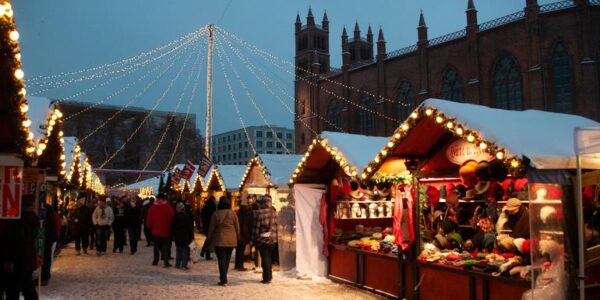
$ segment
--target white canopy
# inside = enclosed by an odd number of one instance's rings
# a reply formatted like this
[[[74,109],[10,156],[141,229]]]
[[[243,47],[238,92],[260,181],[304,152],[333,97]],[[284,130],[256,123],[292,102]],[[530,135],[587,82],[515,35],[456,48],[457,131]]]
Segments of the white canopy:
[[[48,117],[52,113],[51,104],[51,99],[43,97],[29,96],[27,98],[29,109],[27,113],[31,121],[31,131],[34,135],[34,140],[37,141],[42,138],[46,136],[46,130],[45,128]]]
[[[78,143],[77,138],[75,137],[70,136],[68,137],[64,137],[64,141],[63,148],[64,146],[65,164],[66,162],[65,170],[68,172],[70,169],[73,162],[73,154],[75,147]]]
[[[130,190],[139,190],[139,189],[151,187],[154,192],[154,193],[158,193],[160,182],[160,176],[154,176],[156,177],[149,178],[127,186],[123,189]]]
[[[575,128],[582,127],[600,126],[597,122],[580,116],[535,110],[515,111],[491,108],[479,105],[460,103],[437,99],[428,99],[419,106],[432,107],[448,117],[453,118],[459,123],[468,128],[477,131],[480,137],[485,140],[492,141],[498,146],[507,149],[508,154],[520,157],[526,157],[530,159],[532,167],[540,169],[567,169],[576,168],[575,153],[573,142]]]

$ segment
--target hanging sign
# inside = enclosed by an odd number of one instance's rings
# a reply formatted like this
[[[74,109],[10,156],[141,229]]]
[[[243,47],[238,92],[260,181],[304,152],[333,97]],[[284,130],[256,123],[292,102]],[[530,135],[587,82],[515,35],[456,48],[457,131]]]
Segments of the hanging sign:
[[[198,174],[202,177],[204,178],[207,174],[209,170],[213,163],[211,161],[204,153],[198,169]]]
[[[23,190],[22,184],[23,180],[23,168],[14,166],[0,166],[0,219],[20,219],[21,215],[21,198]]]
[[[463,140],[457,140],[448,147],[446,151],[446,156],[450,162],[459,165],[463,164],[466,160],[474,160],[478,162],[484,160],[492,160],[495,158],[493,156],[473,144]]]

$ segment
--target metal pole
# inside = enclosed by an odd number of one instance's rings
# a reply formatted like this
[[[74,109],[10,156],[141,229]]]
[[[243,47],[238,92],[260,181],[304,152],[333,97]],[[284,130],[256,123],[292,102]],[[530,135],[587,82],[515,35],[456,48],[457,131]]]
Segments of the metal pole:
[[[208,28],[209,33],[208,40],[207,67],[206,96],[206,117],[205,140],[205,154],[208,158],[212,160],[212,153],[211,149],[212,141],[212,71],[213,33],[214,25],[209,23]]]
[[[584,253],[585,255],[584,245],[583,218],[582,195],[582,181],[581,160],[581,156],[577,153],[576,160],[577,174],[576,187],[575,185],[576,193],[577,224],[578,240],[578,252],[579,256],[578,261],[579,268],[578,269],[579,291],[579,299],[584,300],[585,298],[585,260]]]

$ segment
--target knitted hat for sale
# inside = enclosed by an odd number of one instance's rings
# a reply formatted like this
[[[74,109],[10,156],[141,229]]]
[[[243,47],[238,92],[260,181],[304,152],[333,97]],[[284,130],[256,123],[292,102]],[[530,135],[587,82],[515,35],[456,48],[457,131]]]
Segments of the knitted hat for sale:
[[[509,213],[516,213],[519,209],[521,205],[521,201],[517,198],[510,198],[507,202],[505,208]]]
[[[459,170],[459,175],[461,179],[462,183],[469,187],[471,187],[475,185],[477,181],[477,178],[475,172],[477,166],[477,162],[472,160],[470,160],[463,163]]]
[[[551,220],[556,217],[557,212],[555,208],[551,206],[547,205],[548,206],[543,206],[540,210],[540,218],[544,224],[546,224]]]

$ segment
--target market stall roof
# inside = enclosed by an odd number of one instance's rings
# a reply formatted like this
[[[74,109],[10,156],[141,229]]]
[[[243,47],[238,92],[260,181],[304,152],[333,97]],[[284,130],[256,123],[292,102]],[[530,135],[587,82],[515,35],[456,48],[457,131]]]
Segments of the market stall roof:
[[[262,170],[263,174],[270,183],[270,184],[280,188],[287,188],[288,180],[290,176],[302,158],[302,155],[284,154],[258,154],[249,162],[246,169],[243,177],[240,183],[240,188],[241,190],[253,167],[256,166]]]
[[[140,192],[144,190],[150,191],[154,194],[157,194],[159,189],[160,181],[160,176],[155,176],[133,184],[127,186],[122,189],[127,190],[131,190],[140,191]]]
[[[49,116],[52,110],[51,105],[51,101],[49,98],[33,96],[29,96],[28,101],[29,109],[28,114],[32,123],[31,124],[31,131],[34,135],[34,142],[46,136],[46,124]]]
[[[359,171],[369,163],[371,158],[382,148],[389,139],[388,137],[380,137],[325,131],[315,138],[289,180],[290,185],[294,183],[299,179],[306,177],[317,177],[321,176],[317,170],[321,170],[333,160],[348,176],[356,177]]]
[[[240,181],[244,173],[246,166],[242,165],[217,165],[216,168],[222,179],[225,186],[228,191],[238,190]]]
[[[68,137],[64,137],[64,141],[63,145],[64,149],[65,161],[66,165],[65,168],[67,171],[70,170],[72,164],[74,160],[73,159],[74,151],[75,147],[78,143],[77,138],[75,137],[70,136]]]
[[[407,120],[402,123],[390,140],[367,166],[371,170],[375,170],[388,155],[396,155],[414,157],[423,156],[434,148],[436,143],[449,133],[457,138],[464,139],[492,155],[516,167],[524,160],[529,160],[531,167],[539,169],[562,169],[575,167],[575,153],[573,145],[574,129],[578,127],[596,126],[600,124],[592,120],[580,116],[535,110],[515,111],[491,108],[485,106],[434,99],[428,99],[419,105]],[[373,173],[365,168],[363,177]]]

